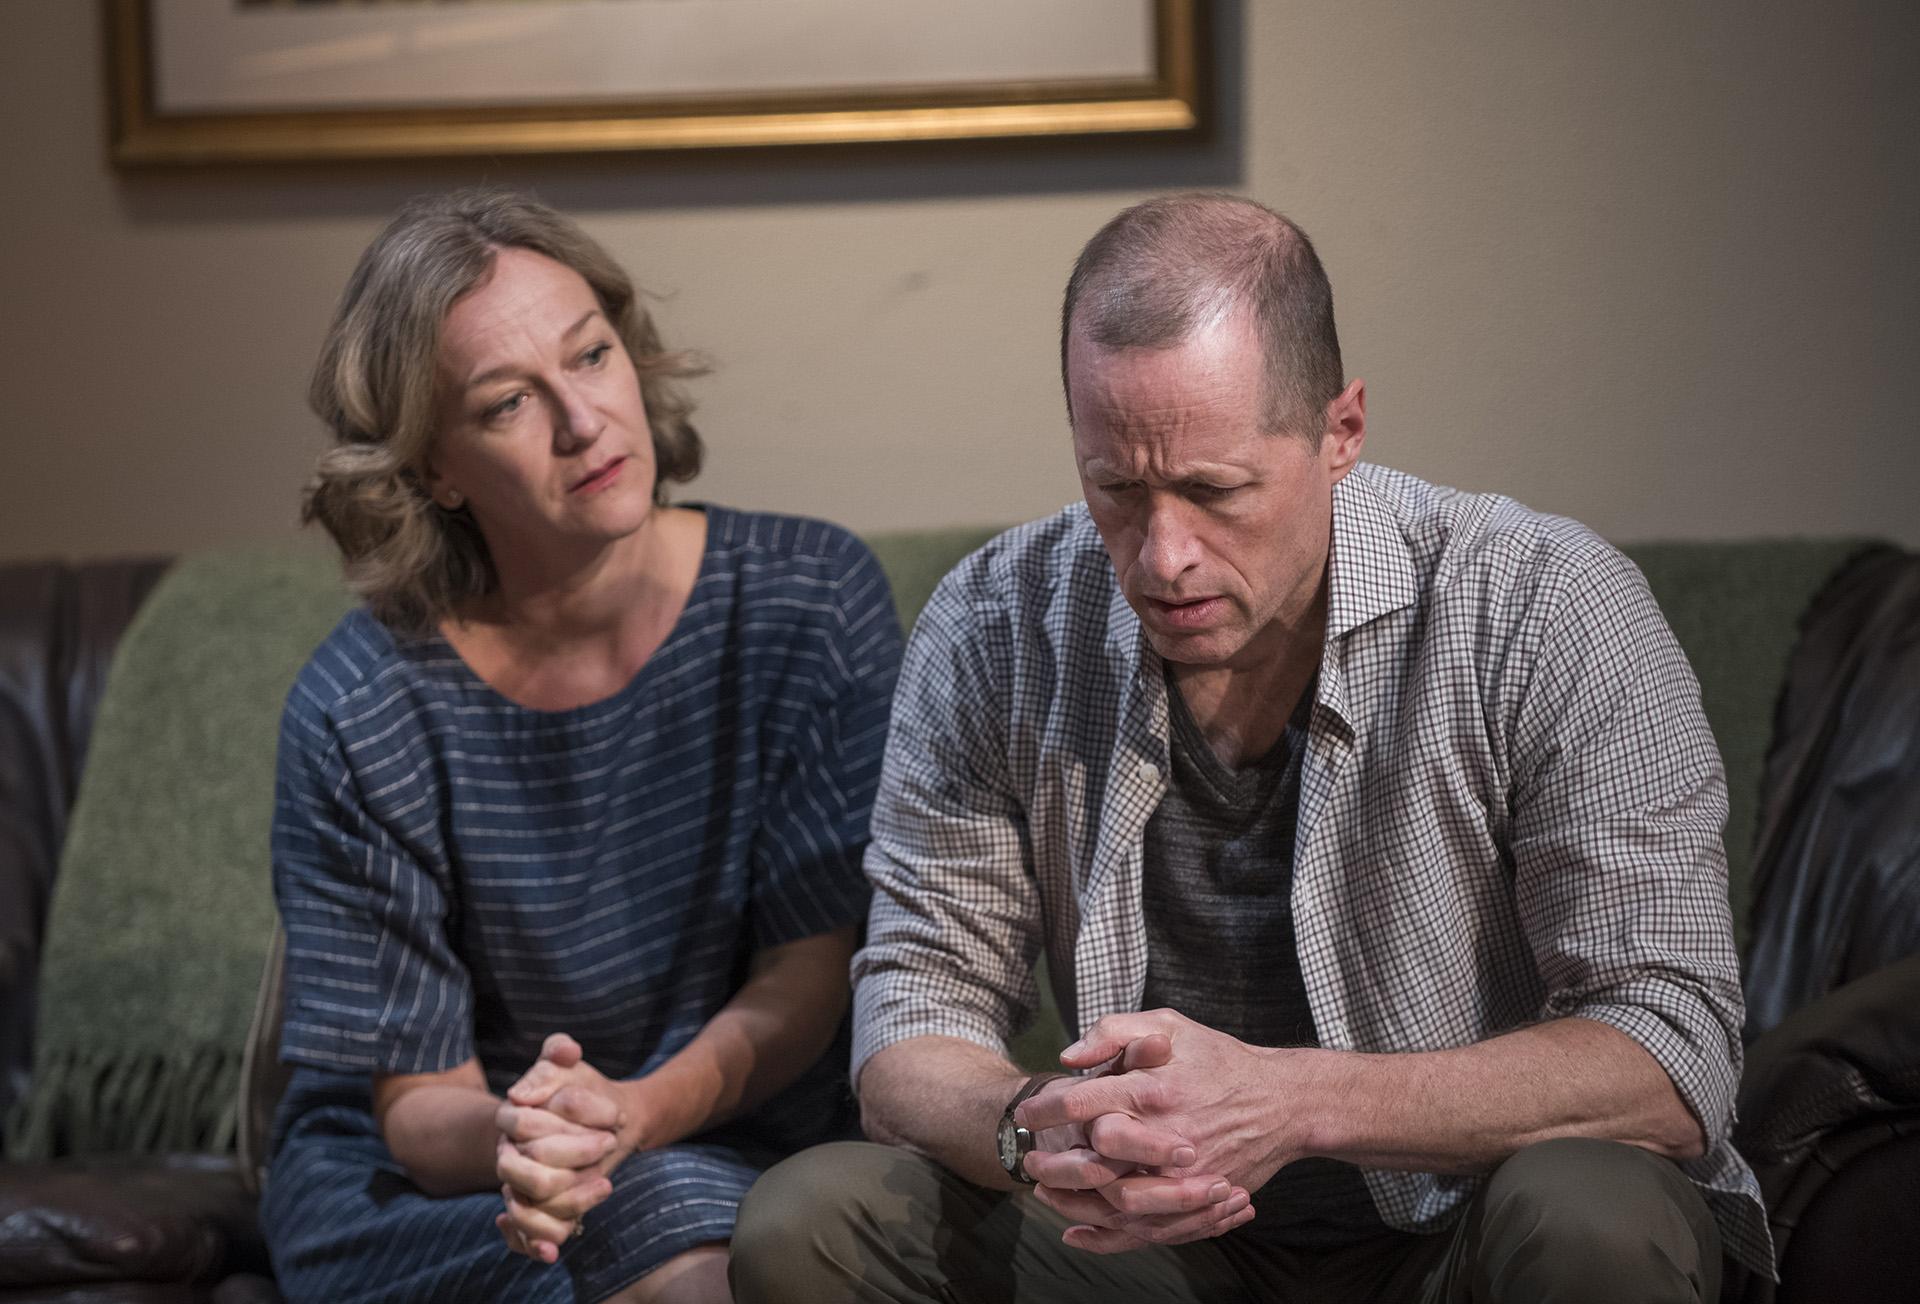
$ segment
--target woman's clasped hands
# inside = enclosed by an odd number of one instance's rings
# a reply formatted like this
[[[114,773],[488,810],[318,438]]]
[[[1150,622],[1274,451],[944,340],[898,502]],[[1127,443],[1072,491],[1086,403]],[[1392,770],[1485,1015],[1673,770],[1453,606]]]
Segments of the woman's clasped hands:
[[[560,1246],[581,1227],[585,1214],[612,1194],[611,1172],[639,1146],[640,1129],[631,1114],[627,1085],[608,1079],[584,1060],[581,1045],[563,1032],[547,1037],[537,1062],[511,1087],[497,1113],[496,1169],[506,1207],[494,1220],[511,1249],[545,1263],[556,1262]]]

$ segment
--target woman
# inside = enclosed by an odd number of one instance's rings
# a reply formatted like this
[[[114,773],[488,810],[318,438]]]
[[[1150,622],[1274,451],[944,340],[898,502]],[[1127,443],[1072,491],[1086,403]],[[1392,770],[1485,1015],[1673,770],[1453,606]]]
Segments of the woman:
[[[282,1287],[293,1300],[722,1300],[734,1207],[762,1167],[847,1127],[842,1028],[848,962],[867,893],[858,868],[900,647],[891,600],[873,557],[848,533],[815,521],[669,505],[664,488],[697,472],[701,449],[673,380],[697,372],[688,356],[665,351],[624,273],[571,222],[524,196],[468,191],[410,204],[362,255],[321,355],[311,399],[335,437],[307,491],[306,513],[332,533],[363,603],[322,643],[290,692],[280,740],[274,883],[289,942],[282,1056],[298,1067],[280,1116],[263,1217]]]

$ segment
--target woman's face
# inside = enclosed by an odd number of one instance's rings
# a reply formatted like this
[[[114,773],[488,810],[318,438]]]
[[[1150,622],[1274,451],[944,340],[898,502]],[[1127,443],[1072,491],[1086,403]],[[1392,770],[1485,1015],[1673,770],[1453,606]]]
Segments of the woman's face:
[[[518,247],[499,250],[489,277],[455,302],[443,321],[437,357],[437,431],[427,459],[425,481],[437,502],[469,505],[496,565],[563,563],[636,531],[650,515],[656,474],[652,442],[636,369],[592,289],[578,273],[542,255]]]

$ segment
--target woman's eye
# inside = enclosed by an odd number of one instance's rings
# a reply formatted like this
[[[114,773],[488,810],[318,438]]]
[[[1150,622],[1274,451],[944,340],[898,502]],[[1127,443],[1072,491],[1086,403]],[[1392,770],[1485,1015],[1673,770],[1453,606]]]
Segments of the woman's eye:
[[[605,360],[611,349],[611,344],[603,343],[590,348],[583,356],[583,363],[590,367],[598,366]]]
[[[488,407],[483,414],[485,419],[491,421],[503,418],[518,410],[526,398],[524,393],[517,392]]]

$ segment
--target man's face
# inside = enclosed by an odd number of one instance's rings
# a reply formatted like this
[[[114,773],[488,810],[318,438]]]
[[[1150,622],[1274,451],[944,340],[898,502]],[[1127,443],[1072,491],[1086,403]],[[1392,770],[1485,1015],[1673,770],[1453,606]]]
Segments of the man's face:
[[[1076,460],[1086,501],[1129,601],[1155,650],[1169,662],[1196,667],[1256,668],[1288,650],[1290,630],[1305,625],[1316,609],[1329,549],[1332,489],[1356,460],[1364,430],[1364,394],[1357,381],[1330,406],[1327,432],[1317,451],[1299,436],[1266,429],[1262,354],[1255,332],[1235,317],[1203,329],[1173,348],[1106,351],[1075,332],[1069,340],[1068,370]]]

